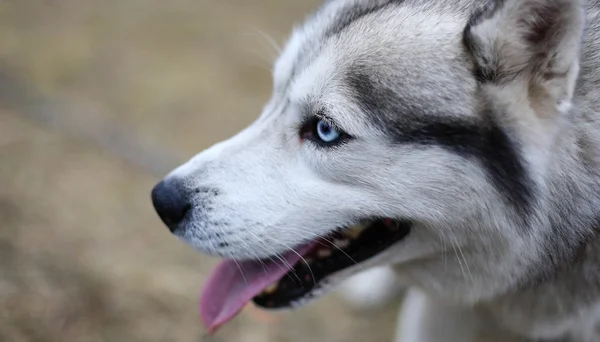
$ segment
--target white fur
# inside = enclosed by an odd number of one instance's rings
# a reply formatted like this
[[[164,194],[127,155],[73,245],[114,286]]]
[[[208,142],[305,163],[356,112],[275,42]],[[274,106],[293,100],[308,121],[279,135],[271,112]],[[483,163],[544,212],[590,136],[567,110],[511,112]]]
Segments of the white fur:
[[[398,329],[396,335],[396,342],[417,342],[434,341],[457,342],[476,342],[478,335],[477,317],[468,311],[462,310],[456,306],[444,305],[432,300],[426,295],[416,290],[411,290],[407,295],[399,316]]]
[[[403,287],[398,283],[395,272],[388,267],[374,267],[356,275],[350,278],[340,285],[340,293],[343,299],[355,309],[364,310],[369,310],[379,308],[387,304],[401,293]]]

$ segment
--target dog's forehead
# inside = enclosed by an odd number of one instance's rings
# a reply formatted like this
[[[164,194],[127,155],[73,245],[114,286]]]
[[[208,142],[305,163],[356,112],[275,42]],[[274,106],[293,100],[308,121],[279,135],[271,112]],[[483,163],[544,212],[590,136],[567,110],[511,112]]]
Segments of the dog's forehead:
[[[443,115],[464,115],[472,112],[470,107],[475,84],[470,68],[470,62],[462,43],[462,33],[468,19],[467,12],[433,9],[403,5],[396,1],[379,1],[367,7],[354,5],[345,9],[346,15],[320,14],[304,28],[304,37],[296,38],[295,50],[299,54],[288,71],[292,73],[287,83],[287,94],[291,101],[313,111],[326,109],[345,122],[344,116],[352,115],[352,121],[357,123],[356,113],[374,112],[375,107],[380,114],[439,115],[440,109],[444,110]],[[322,15],[331,21],[324,23],[317,20]]]

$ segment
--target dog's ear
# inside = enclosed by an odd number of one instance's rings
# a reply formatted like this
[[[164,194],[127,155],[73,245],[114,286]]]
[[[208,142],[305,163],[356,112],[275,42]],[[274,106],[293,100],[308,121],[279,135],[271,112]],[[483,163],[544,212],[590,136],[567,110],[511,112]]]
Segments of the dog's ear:
[[[585,0],[491,0],[487,6],[473,16],[464,32],[464,44],[473,56],[476,76],[480,82],[498,85],[504,87],[518,84],[532,96],[542,96],[547,100],[551,99],[560,106],[568,108],[573,94],[579,69],[579,55],[583,36],[585,17]]]

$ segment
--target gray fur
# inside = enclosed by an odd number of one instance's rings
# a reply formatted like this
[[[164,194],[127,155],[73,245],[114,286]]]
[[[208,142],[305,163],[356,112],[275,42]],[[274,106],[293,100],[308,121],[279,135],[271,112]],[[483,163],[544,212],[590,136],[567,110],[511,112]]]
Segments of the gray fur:
[[[408,342],[464,341],[484,326],[533,341],[566,339],[575,342],[600,341],[600,122],[599,118],[600,100],[600,0],[444,0],[329,0],[295,32],[275,67],[273,97],[256,123],[234,137],[198,155],[166,178],[180,180],[192,194],[191,219],[174,233],[202,252],[241,259],[270,257],[330,231],[368,217],[392,217],[412,220],[414,228],[407,238],[371,260],[330,277],[322,292],[372,266],[392,266],[400,282],[411,288],[403,324],[397,339]],[[353,138],[336,148],[320,148],[298,138],[299,127],[311,116],[324,115]],[[464,326],[453,320],[444,325],[442,313],[462,315]],[[206,192],[192,190],[201,188],[217,190]]]

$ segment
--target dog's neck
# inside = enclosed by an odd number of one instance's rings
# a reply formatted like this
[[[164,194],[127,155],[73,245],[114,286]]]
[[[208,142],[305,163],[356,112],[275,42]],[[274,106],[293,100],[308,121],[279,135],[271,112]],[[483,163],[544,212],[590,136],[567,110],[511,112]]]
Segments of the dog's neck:
[[[575,259],[581,257],[587,243],[594,240],[596,235],[600,230],[600,141],[594,141],[596,135],[594,131],[600,132],[600,127],[591,127],[588,119],[581,114],[576,114],[572,116],[573,122],[565,128],[563,135],[558,144],[555,156],[548,165],[550,169],[547,174],[546,189],[541,197],[542,205],[540,222],[542,223],[541,234],[546,252],[545,262],[552,274],[564,265],[571,265]]]
[[[541,197],[544,209],[538,209],[538,244],[543,246],[536,262],[532,264],[529,277],[505,294],[480,305],[498,321],[515,331],[527,334],[537,330],[551,330],[557,323],[582,314],[582,307],[594,311],[600,302],[600,140],[594,137],[600,136],[600,118],[590,118],[574,112],[571,124],[565,129],[547,173],[545,194]],[[589,106],[591,102],[587,99],[581,98],[583,105]]]

